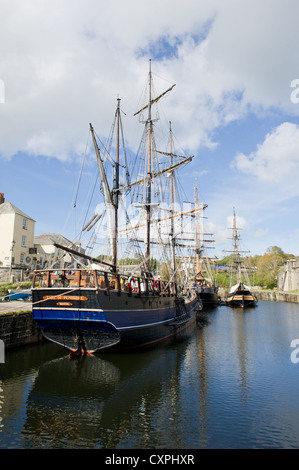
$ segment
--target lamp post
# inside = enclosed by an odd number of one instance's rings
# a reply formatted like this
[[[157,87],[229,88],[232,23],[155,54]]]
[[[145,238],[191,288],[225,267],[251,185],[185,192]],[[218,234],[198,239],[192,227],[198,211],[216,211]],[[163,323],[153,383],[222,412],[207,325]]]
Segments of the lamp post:
[[[15,243],[14,239],[12,242],[11,248],[10,252],[11,251],[10,267],[10,282],[12,282],[12,268],[13,254],[13,250]]]

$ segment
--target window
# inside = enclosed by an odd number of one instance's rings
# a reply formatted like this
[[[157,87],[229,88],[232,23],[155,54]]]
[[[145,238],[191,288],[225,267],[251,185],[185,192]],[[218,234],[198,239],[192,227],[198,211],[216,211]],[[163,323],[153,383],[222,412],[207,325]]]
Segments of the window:
[[[23,229],[27,229],[27,219],[23,218],[23,224],[22,225]]]
[[[26,246],[26,236],[22,236],[22,239],[21,246],[24,247]]]
[[[20,263],[23,264],[24,264],[25,254],[23,253],[21,253],[20,258]]]

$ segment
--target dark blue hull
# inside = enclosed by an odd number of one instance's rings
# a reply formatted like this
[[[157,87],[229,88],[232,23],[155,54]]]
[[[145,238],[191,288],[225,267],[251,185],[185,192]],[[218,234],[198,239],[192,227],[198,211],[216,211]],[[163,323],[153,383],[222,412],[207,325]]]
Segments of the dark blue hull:
[[[148,346],[167,339],[185,334],[189,329],[194,327],[198,305],[197,297],[185,300],[172,296],[130,294],[111,292],[109,297],[105,291],[92,289],[82,289],[76,292],[76,296],[64,295],[67,289],[33,289],[33,318],[42,330],[45,337],[73,351],[80,350],[88,352],[94,352],[107,350],[112,351],[128,350]],[[64,306],[60,304],[70,304]]]

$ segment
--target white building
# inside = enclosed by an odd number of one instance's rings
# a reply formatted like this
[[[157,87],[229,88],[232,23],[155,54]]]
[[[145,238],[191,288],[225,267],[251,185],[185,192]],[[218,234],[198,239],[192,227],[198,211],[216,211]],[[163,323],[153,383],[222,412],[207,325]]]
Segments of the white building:
[[[3,193],[0,193],[0,268],[9,268],[10,272],[14,268],[24,269],[31,268],[33,261],[32,249],[34,248],[34,235],[35,221],[29,216],[9,202],[5,202]]]
[[[286,291],[299,291],[299,261],[296,259],[292,259],[286,261],[283,267],[279,269],[278,276],[278,286],[279,290]]]
[[[86,252],[77,244],[75,244],[61,235],[53,233],[47,233],[34,237],[35,221],[31,217],[26,214],[9,202],[5,202],[4,194],[0,192],[0,280],[7,282],[12,281],[20,281],[24,279],[24,274],[35,269],[50,268],[66,268],[72,265],[80,266],[82,263],[82,258],[78,258],[64,250],[55,246],[54,242],[81,253]]]
[[[78,258],[72,254],[54,245],[56,243],[70,249],[80,252],[84,254],[84,250],[66,238],[59,234],[53,233],[44,233],[34,238],[34,245],[36,249],[36,269],[49,268],[67,268],[73,266],[74,262],[76,263]],[[82,264],[82,257],[80,260]]]

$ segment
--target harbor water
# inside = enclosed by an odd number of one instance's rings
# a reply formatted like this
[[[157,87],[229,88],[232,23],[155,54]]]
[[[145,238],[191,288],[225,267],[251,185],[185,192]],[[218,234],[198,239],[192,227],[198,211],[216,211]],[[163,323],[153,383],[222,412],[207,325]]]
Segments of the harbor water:
[[[46,342],[6,351],[5,362],[0,364],[0,449],[290,449],[299,447],[299,335],[299,304],[289,303],[260,301],[257,308],[242,310],[224,306],[202,313],[196,329],[191,336],[183,341],[139,353],[87,356],[70,360],[67,351],[55,344]]]

